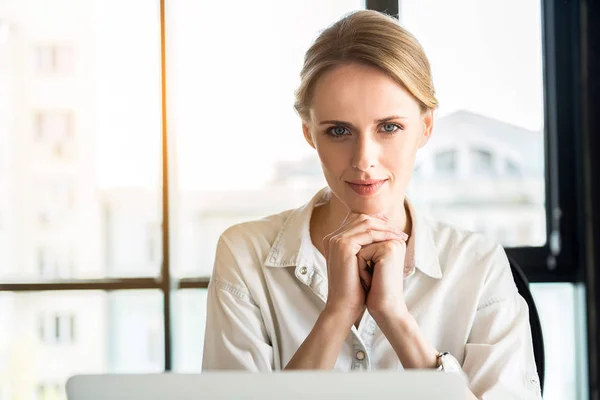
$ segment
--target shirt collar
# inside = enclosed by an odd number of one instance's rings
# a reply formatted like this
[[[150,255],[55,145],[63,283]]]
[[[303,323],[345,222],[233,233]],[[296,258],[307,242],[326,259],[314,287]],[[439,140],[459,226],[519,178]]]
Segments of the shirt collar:
[[[410,276],[418,269],[430,277],[438,279],[442,278],[442,273],[439,261],[438,252],[433,235],[433,228],[428,220],[421,213],[417,212],[407,197],[404,202],[412,221],[412,230],[407,245],[404,272],[405,276]]]
[[[331,195],[330,189],[326,187],[318,192],[309,203],[293,211],[278,234],[266,258],[265,266],[270,267],[313,266],[315,261],[312,241],[310,235],[310,220],[312,212],[316,205],[328,200]],[[412,219],[412,231],[407,244],[407,252],[405,264],[405,276],[410,276],[418,269],[430,277],[438,279],[442,278],[442,273],[430,223],[420,213],[416,212],[410,201],[406,200],[407,209]]]

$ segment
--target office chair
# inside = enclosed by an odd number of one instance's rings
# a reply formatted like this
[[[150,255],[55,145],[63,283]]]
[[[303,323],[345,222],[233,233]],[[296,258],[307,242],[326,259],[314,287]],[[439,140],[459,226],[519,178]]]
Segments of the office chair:
[[[540,381],[540,385],[543,393],[545,374],[545,356],[542,330],[540,320],[534,300],[529,287],[529,283],[524,273],[518,264],[509,255],[508,258],[515,283],[519,293],[525,300],[529,308],[529,318],[532,334],[534,356]]]

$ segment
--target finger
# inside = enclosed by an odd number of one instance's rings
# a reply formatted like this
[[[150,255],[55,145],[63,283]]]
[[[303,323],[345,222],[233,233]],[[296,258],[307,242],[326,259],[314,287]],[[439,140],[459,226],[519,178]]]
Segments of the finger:
[[[362,220],[371,218],[375,218],[380,219],[387,223],[387,222],[391,221],[383,213],[379,213],[371,215],[363,214],[349,211],[340,225],[337,230],[334,231],[325,236],[324,240],[334,236],[346,230],[351,225],[355,222],[362,216]]]
[[[404,233],[392,227],[384,221],[369,216],[364,214],[348,214],[347,219],[349,221],[346,225],[331,233],[325,236],[322,240],[325,256],[326,258],[327,256],[332,239],[337,238],[338,240],[352,236],[358,233],[364,232],[370,229],[385,231],[390,231],[399,234]]]
[[[363,246],[357,254],[357,257],[366,261],[370,261],[377,262],[378,259],[389,251],[390,245],[397,246],[400,248],[404,248],[404,251],[406,251],[406,243],[402,240],[393,238],[386,241],[382,241]]]
[[[370,216],[384,220],[384,221],[389,223],[390,221],[390,220],[385,214],[381,213],[376,213],[378,214],[372,214],[368,216]],[[403,240],[406,241],[408,240],[409,236],[409,235],[402,231],[401,232],[402,237],[403,235]]]
[[[385,214],[381,213],[378,213],[370,215],[376,218],[379,218],[387,222],[390,222],[390,220]]]
[[[342,232],[346,230],[346,225],[350,224],[356,220],[361,214],[354,213],[350,212],[348,212],[348,213],[340,225],[337,229],[324,236],[323,241],[324,242],[328,241],[331,237],[335,236]]]
[[[358,257],[358,262],[359,276],[363,285],[367,291],[370,289],[372,280],[372,276],[370,270],[367,260],[364,259],[360,257]]]
[[[353,222],[349,224],[345,230],[337,235],[342,238],[356,235],[356,234],[372,230],[385,231],[392,232],[398,235],[403,239],[404,236],[402,231],[394,227],[382,220],[370,217],[365,215]]]
[[[360,214],[352,212],[353,211],[348,211],[343,221],[341,222],[340,227],[340,228],[344,226],[346,223],[350,222],[360,215]]]
[[[360,232],[352,236],[341,237],[337,242],[338,245],[348,246],[353,249],[354,254],[357,254],[365,246],[380,242],[384,242],[392,240],[402,241],[401,237],[396,233],[387,231],[372,230],[368,230],[363,232]]]

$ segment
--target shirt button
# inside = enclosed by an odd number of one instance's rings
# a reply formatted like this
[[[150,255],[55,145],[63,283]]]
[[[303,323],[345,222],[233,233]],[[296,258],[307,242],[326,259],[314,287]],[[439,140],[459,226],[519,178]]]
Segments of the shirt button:
[[[360,361],[364,360],[365,356],[365,353],[362,351],[357,351],[356,354],[356,359]]]
[[[531,383],[535,385],[537,385],[539,382],[537,377],[535,376],[533,376],[530,380]]]
[[[308,271],[307,267],[303,267],[300,269],[300,273],[303,275],[306,275]]]

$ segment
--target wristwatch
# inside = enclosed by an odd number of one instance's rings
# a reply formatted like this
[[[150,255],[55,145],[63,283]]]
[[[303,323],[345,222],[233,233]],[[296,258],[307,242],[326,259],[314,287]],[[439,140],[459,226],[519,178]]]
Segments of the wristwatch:
[[[448,352],[443,352],[437,355],[438,363],[437,371],[442,371],[447,373],[458,372],[462,371],[462,368],[459,362]]]

